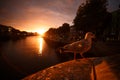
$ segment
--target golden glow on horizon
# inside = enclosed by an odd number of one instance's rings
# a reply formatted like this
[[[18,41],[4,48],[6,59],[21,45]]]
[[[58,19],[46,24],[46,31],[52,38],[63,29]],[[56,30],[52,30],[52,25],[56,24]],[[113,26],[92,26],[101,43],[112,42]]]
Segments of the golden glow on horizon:
[[[45,29],[39,29],[41,30],[37,30],[36,32],[43,36],[46,31]]]

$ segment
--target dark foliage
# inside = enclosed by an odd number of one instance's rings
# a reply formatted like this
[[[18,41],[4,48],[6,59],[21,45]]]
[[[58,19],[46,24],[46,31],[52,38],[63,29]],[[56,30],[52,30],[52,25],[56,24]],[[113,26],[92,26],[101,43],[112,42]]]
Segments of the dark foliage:
[[[70,31],[70,27],[68,23],[64,23],[63,25],[57,28],[50,28],[45,34],[47,37],[51,39],[52,38],[61,37],[59,38],[64,39],[68,37]]]
[[[105,29],[109,26],[109,22],[111,19],[110,20],[111,16],[110,13],[107,12],[107,7],[106,9],[107,4],[107,0],[87,0],[86,3],[87,4],[81,4],[83,5],[79,6],[76,16],[73,22],[74,24],[75,29],[79,31],[81,30],[85,32],[85,33],[89,31],[94,32],[100,37],[101,34],[101,37]]]

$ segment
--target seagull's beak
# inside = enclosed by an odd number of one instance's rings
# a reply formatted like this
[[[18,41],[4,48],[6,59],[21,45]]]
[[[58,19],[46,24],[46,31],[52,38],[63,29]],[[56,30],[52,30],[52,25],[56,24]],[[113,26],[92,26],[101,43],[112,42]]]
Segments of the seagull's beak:
[[[64,52],[64,48],[62,46],[60,49],[59,47],[59,52],[60,54]]]

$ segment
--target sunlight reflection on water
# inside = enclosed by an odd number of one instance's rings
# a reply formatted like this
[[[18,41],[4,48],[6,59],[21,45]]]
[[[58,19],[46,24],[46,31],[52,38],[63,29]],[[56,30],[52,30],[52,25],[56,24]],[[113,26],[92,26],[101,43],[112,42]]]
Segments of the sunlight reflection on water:
[[[37,53],[41,56],[42,56],[42,52],[43,46],[43,39],[44,38],[40,37],[39,42],[39,53]]]

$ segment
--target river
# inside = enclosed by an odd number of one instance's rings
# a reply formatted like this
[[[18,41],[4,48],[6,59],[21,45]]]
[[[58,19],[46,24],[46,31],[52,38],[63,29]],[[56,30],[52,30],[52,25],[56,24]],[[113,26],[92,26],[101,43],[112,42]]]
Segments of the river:
[[[67,60],[63,60],[69,56],[66,57],[62,55],[63,56],[60,56],[56,53],[54,48],[48,45],[44,39],[39,36],[34,36],[32,37],[27,37],[27,38],[15,41],[0,42],[0,66],[1,64],[0,71],[1,71],[3,76],[7,76],[6,77],[2,77],[2,78],[7,80],[8,79],[14,79],[18,80],[26,76],[34,73],[38,71],[46,68],[51,66],[62,62],[68,60],[66,59]],[[69,61],[69,58],[68,59]]]

